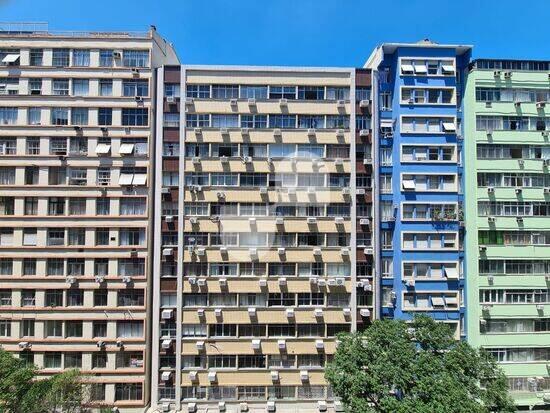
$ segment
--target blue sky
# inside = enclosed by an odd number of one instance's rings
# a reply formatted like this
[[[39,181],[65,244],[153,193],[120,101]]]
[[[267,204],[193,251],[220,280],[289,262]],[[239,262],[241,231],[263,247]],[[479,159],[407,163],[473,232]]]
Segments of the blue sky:
[[[522,59],[550,59],[550,0],[242,0],[87,0],[0,0],[0,21],[44,21],[49,23],[50,30],[143,30],[153,23],[162,35],[174,43],[182,63],[199,64],[302,65],[307,66],[361,66],[377,44],[384,42],[414,42],[423,38],[429,38],[440,43],[474,44],[474,57],[502,57]]]

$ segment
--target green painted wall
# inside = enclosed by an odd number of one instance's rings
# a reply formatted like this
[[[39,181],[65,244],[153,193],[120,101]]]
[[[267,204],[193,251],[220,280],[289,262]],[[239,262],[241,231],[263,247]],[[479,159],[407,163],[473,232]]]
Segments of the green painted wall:
[[[478,261],[480,254],[477,236],[478,230],[518,230],[518,223],[514,217],[496,217],[494,226],[489,227],[488,217],[478,217],[477,200],[490,200],[487,188],[477,188],[477,172],[519,172],[548,173],[540,160],[524,160],[523,165],[516,159],[476,160],[476,143],[515,143],[541,145],[550,145],[549,140],[538,131],[494,131],[491,140],[485,131],[476,131],[476,114],[522,116],[550,116],[550,104],[542,111],[533,103],[522,103],[520,109],[510,102],[493,102],[489,108],[485,102],[476,102],[475,86],[549,89],[550,85],[548,72],[528,72],[514,71],[511,80],[503,77],[496,78],[493,70],[474,69],[469,73],[464,100],[463,132],[464,136],[464,169],[466,237],[465,241],[467,305],[467,334],[469,342],[474,346],[493,347],[550,347],[550,333],[514,333],[486,334],[480,332],[480,321],[482,317],[497,318],[535,318],[550,317],[550,304],[540,312],[534,304],[495,304],[488,312],[483,312],[479,300],[479,289],[484,287],[501,288],[549,288],[544,275],[523,276],[495,275],[491,285],[487,276],[478,274]],[[487,258],[515,259],[526,258],[550,258],[550,246],[487,246],[486,253]],[[505,373],[511,377],[548,377],[549,371],[546,362],[527,362],[523,363],[502,363]],[[542,405],[541,393],[527,392],[513,392],[518,405]],[[550,218],[529,217],[524,219],[523,230],[550,230]],[[496,187],[494,193],[494,201],[520,201],[514,189]],[[550,201],[542,188],[525,188],[521,195],[524,200]]]

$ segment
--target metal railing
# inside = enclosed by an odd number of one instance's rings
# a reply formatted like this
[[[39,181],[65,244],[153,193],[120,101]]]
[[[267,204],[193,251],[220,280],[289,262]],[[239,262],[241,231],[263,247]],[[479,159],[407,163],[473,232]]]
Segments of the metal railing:
[[[150,38],[149,33],[145,31],[130,31],[132,32],[111,31],[49,31],[47,22],[0,22],[0,37],[5,36],[34,36],[69,37],[73,38],[78,37],[109,38],[117,37],[118,38]]]

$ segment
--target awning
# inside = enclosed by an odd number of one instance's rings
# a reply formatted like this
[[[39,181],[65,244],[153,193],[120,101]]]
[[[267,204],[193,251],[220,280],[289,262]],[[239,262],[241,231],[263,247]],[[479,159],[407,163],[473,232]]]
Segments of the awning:
[[[119,181],[118,180],[119,185],[132,185],[132,182],[134,178],[134,175],[132,174],[120,174]]]
[[[448,73],[453,73],[455,70],[453,66],[451,65],[442,65],[442,68],[443,72]]]
[[[454,297],[445,297],[445,303],[449,306],[457,306],[458,304],[458,300],[456,296],[452,296]]]
[[[419,64],[414,66],[415,73],[427,74],[427,69],[426,65],[422,64]]]
[[[135,174],[133,178],[133,185],[146,185],[147,177],[147,175],[145,174]]]
[[[414,180],[410,179],[404,179],[402,183],[403,189],[410,190],[414,190],[416,189],[415,182]]]
[[[445,302],[443,298],[441,297],[431,297],[431,301],[433,306],[436,307],[443,307],[445,304]]]
[[[402,64],[401,67],[401,71],[404,73],[413,73],[414,71],[414,69],[412,65],[410,64]]]
[[[19,60],[20,55],[18,54],[7,54],[2,61],[4,63],[13,63]]]
[[[134,144],[130,144],[126,143],[120,145],[119,152],[120,154],[127,155],[132,154],[132,153],[134,150]]]
[[[444,269],[446,277],[450,279],[458,279],[458,272],[456,267],[445,267]]]
[[[111,149],[111,145],[109,144],[98,144],[96,147],[96,151],[95,149],[96,154],[107,154],[109,153]]]
[[[380,127],[383,128],[393,129],[393,119],[382,119],[380,122]]]
[[[443,129],[446,131],[455,131],[456,129],[455,124],[451,122],[444,122],[443,125]]]

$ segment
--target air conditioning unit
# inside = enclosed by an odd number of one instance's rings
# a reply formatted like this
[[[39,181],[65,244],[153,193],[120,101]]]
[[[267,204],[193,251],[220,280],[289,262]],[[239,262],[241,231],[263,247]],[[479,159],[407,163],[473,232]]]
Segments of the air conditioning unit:
[[[194,101],[193,98],[187,97],[185,100],[185,105],[193,105]]]
[[[350,195],[351,191],[349,187],[343,187],[342,190],[342,194],[345,195]]]
[[[504,77],[507,78],[511,78],[512,76],[512,72],[510,71],[505,71],[504,73]]]
[[[359,312],[361,317],[366,317],[364,318],[370,317],[370,310],[368,309],[360,309],[360,311]]]
[[[192,163],[195,164],[200,164],[201,162],[201,158],[199,157],[193,157],[192,159]]]
[[[516,219],[517,222],[523,222],[523,217],[521,216],[517,216]]]
[[[342,248],[341,251],[341,255],[345,256],[349,256],[350,252],[349,248]]]
[[[515,191],[516,194],[520,194],[522,193],[522,189],[520,188],[516,188]]]
[[[290,195],[295,195],[296,193],[296,188],[294,187],[291,187],[287,188],[287,193]]]
[[[495,217],[491,216],[488,217],[488,222],[494,223],[495,221]]]
[[[248,105],[252,106],[256,105],[256,99],[254,98],[248,98]]]
[[[316,276],[312,276],[314,277],[310,277],[309,280],[310,284],[314,285],[318,283],[318,277]]]
[[[187,403],[187,409],[188,413],[196,413],[197,411],[197,404],[194,402],[189,402],[191,403]]]
[[[72,276],[69,276],[66,278],[66,282],[69,284],[75,284],[77,280],[76,277]]]
[[[361,137],[365,137],[369,135],[369,130],[367,129],[361,129],[359,133],[359,134]]]
[[[193,277],[189,277],[188,280],[190,285],[195,285],[197,282],[197,278],[192,276]]]
[[[301,381],[305,382],[309,381],[309,374],[307,370],[301,370],[300,373],[300,377]]]
[[[165,256],[172,256],[174,251],[173,252],[173,248],[164,248],[162,251],[162,255]]]
[[[168,96],[166,96],[166,99],[167,103],[171,103],[169,104],[175,103],[175,97],[172,95]]]
[[[275,224],[278,225],[283,225],[284,223],[284,218],[280,217],[277,217],[275,220]]]
[[[482,311],[488,311],[492,308],[491,307],[490,305],[482,305]]]
[[[317,218],[315,217],[307,217],[307,224],[316,224],[317,222]]]
[[[517,108],[521,107],[521,101],[515,101],[514,104],[515,107]]]
[[[543,162],[544,166],[550,166],[550,159],[544,159]],[[545,135],[548,136],[548,133]]]
[[[539,311],[543,311],[544,309],[544,304],[537,304],[536,308],[538,312]]]
[[[173,310],[171,309],[164,309],[166,310],[162,310],[161,314],[161,318],[165,320],[167,320],[172,319],[173,315]]]
[[[279,380],[279,372],[277,371],[272,371],[270,372],[271,380],[274,382],[278,382]]]
[[[196,345],[197,350],[202,351],[205,349],[205,342],[203,341],[198,341],[197,340]]]
[[[161,194],[166,195],[166,194],[170,194],[170,189],[166,187],[162,187],[164,188],[161,188]]]
[[[546,103],[547,102],[541,101],[537,102],[536,103],[536,107],[537,109],[541,109],[545,107]]]
[[[345,132],[345,130],[343,129],[338,129],[336,133],[337,136],[339,137],[343,137]]]
[[[338,166],[342,166],[344,162],[342,158],[336,158],[335,161],[335,165]]]
[[[249,251],[249,255],[252,257],[256,257],[258,256],[258,252],[257,248],[250,248]]]
[[[199,287],[203,287],[206,286],[206,279],[204,278],[198,278],[197,280],[197,284]]]
[[[247,311],[249,316],[251,317],[255,317],[257,313],[257,312],[256,308],[252,307],[249,307]]]
[[[273,130],[274,137],[275,136],[281,136],[282,134],[282,133],[281,129],[277,129],[279,128]]]
[[[318,308],[314,309],[314,315],[316,318],[320,318],[323,317],[323,309],[321,308]]]
[[[257,339],[253,339],[251,345],[253,350],[260,350],[261,348],[261,340]]]
[[[201,318],[205,317],[205,310],[204,308],[201,308],[197,309],[197,315],[200,319]]]
[[[325,287],[327,283],[325,279],[321,278],[319,278],[317,282],[317,285],[320,287]]]
[[[308,187],[307,192],[307,193],[311,195],[311,194],[315,194],[316,192],[315,187]]]
[[[236,106],[237,104],[237,100],[236,98],[232,98],[231,100],[230,98],[230,105],[232,106]]]
[[[370,224],[369,219],[363,218],[361,220],[360,218],[359,224],[362,226],[368,226]]]
[[[345,278],[341,277],[337,277],[336,279],[335,277],[335,285],[338,286],[344,286],[345,284]]]
[[[278,254],[281,255],[285,255],[286,253],[286,249],[284,248],[278,248]]]
[[[218,402],[218,408],[219,412],[225,412],[226,410],[226,403],[225,401],[222,401]]]
[[[198,223],[198,218],[196,217],[190,217],[189,222],[190,220],[190,224],[195,225]]]
[[[329,278],[327,284],[330,286],[336,286],[336,279],[334,278]]]
[[[248,403],[244,402],[243,402],[239,404],[239,411],[242,412],[248,412],[249,410]]]
[[[30,349],[32,346],[32,344],[28,342],[24,341],[26,342],[19,342],[18,347],[21,349]]]
[[[279,102],[280,106],[287,106],[288,102],[289,101],[285,98],[281,98],[280,100],[279,98]]]
[[[116,343],[117,348],[123,348],[124,346],[124,345],[123,341],[119,340],[117,340]]]
[[[95,278],[95,282],[101,284],[101,283],[105,282],[105,277],[100,275],[96,275]]]
[[[277,345],[279,350],[285,350],[286,348],[286,340],[282,339],[281,339],[277,341]]]
[[[362,99],[364,100],[360,100],[359,105],[362,108],[368,107],[370,104],[370,100],[368,100]]]
[[[253,158],[250,156],[247,156],[243,157],[243,163],[248,164],[252,163],[253,162]]]
[[[318,401],[317,405],[318,407],[318,411],[321,412],[327,412],[328,408],[327,406],[327,402],[325,401]],[[363,102],[362,100],[361,102]]]
[[[188,375],[189,378],[191,382],[195,382],[198,381],[198,372],[196,371],[190,371]]]
[[[196,251],[196,255],[199,256],[204,256],[205,254],[205,248],[197,248]]]
[[[267,279],[265,278],[260,278],[258,282],[260,288],[265,287],[263,288],[267,287]]]
[[[492,186],[488,186],[487,189],[488,193],[493,193],[495,192],[495,188]]]
[[[479,247],[479,251],[481,252],[485,252],[487,249],[487,247],[483,245],[480,245]]]
[[[202,129],[198,127],[194,128],[194,133],[197,135],[201,135],[202,133]]]
[[[252,217],[251,216],[248,220],[250,225],[256,225],[256,220],[257,222],[256,218]]]
[[[344,218],[341,216],[337,216],[334,218],[335,224],[343,224],[344,222]]]
[[[343,314],[345,318],[346,316],[346,318],[351,316],[351,309],[349,308],[343,308]]]
[[[222,317],[222,309],[220,308],[216,308],[214,311],[215,317],[218,318]]]
[[[414,287],[415,285],[415,280],[413,279],[411,279],[406,281],[406,286],[409,287]]]
[[[172,346],[172,339],[164,339],[161,344],[162,349],[165,350],[169,350]]]
[[[176,218],[172,215],[168,215],[165,217],[165,221],[168,223],[170,223],[174,222],[174,218]]]
[[[267,402],[266,411],[269,412],[275,412],[276,410],[276,406],[274,401],[269,401]]]
[[[337,102],[337,106],[340,110],[341,109],[345,108],[345,100],[338,100]]]
[[[356,191],[356,195],[365,195],[366,191],[364,188],[357,188]]]
[[[500,77],[501,73],[501,71],[497,70],[496,69],[493,73],[494,77]]]
[[[219,192],[216,193],[217,197],[221,199],[225,199],[226,195],[224,192],[219,191]]]
[[[123,283],[128,284],[129,284],[133,281],[132,280],[131,276],[123,276],[122,279]]]
[[[208,381],[211,383],[215,383],[217,380],[217,372],[213,371],[209,371],[211,372],[208,372]]]
[[[294,309],[286,309],[285,312],[287,318],[295,318],[295,313]]]
[[[218,280],[220,287],[226,287],[228,283],[227,284],[227,279],[225,278],[221,278]]]
[[[322,252],[320,248],[314,248],[313,250],[313,254],[314,256],[318,256],[322,255]]]
[[[307,132],[308,136],[315,136],[316,132],[316,130],[312,128],[309,128]]]
[[[168,371],[165,371],[161,373],[161,380],[167,382],[165,381],[169,381],[171,378],[172,373]]]
[[[260,194],[264,195],[268,193],[268,188],[266,187],[260,187],[261,188],[259,190]]]

